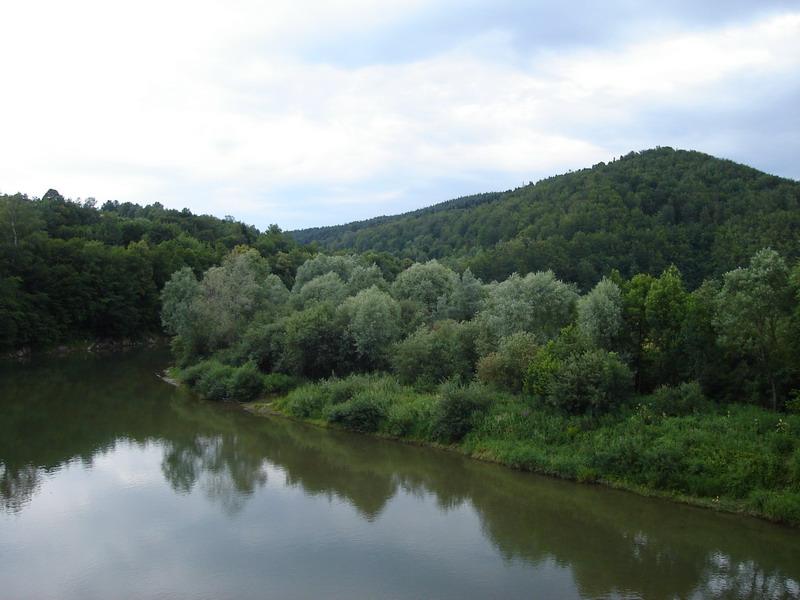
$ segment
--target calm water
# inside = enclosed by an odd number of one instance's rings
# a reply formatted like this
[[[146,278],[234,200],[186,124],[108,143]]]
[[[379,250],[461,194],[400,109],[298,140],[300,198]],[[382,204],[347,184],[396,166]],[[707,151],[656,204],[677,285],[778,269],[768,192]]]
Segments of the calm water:
[[[319,429],[280,419],[257,418],[233,406],[202,402],[181,393],[154,376],[170,359],[162,349],[90,357],[44,358],[24,364],[0,364],[0,598],[274,598],[278,599],[457,598],[800,598],[800,532],[749,519],[716,514],[614,491],[524,474],[432,450]]]

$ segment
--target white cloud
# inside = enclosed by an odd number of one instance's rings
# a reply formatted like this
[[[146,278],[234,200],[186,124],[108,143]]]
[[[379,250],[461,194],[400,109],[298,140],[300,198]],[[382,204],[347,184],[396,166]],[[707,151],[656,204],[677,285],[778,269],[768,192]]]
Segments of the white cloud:
[[[467,33],[408,61],[380,61],[380,55],[353,67],[352,61],[338,63],[335,51],[326,60],[306,51],[310,48],[346,46],[349,40],[386,33],[385,45],[414,45],[414,39],[392,38],[431,14],[456,9],[450,2],[143,2],[131,6],[80,0],[73,4],[34,0],[4,9],[10,45],[26,50],[13,60],[0,58],[6,92],[0,100],[0,190],[41,195],[49,186],[66,195],[147,202],[231,215],[261,227],[276,221],[285,228],[341,222],[343,211],[328,213],[328,207],[350,206],[349,218],[371,217],[370,198],[376,212],[399,212],[466,193],[490,192],[653,145],[707,144],[696,148],[753,163],[743,148],[753,145],[765,101],[761,94],[788,97],[800,85],[800,13],[771,14],[706,31],[697,24],[689,30],[672,21],[646,21],[646,11],[634,15],[651,39],[633,36],[611,46],[519,46],[525,23],[495,20],[486,25],[462,23],[479,2],[467,4],[461,26]],[[702,120],[712,110],[727,116],[716,120],[717,132],[693,136],[681,130],[689,115]],[[768,170],[794,161],[770,155],[771,163],[754,165]]]

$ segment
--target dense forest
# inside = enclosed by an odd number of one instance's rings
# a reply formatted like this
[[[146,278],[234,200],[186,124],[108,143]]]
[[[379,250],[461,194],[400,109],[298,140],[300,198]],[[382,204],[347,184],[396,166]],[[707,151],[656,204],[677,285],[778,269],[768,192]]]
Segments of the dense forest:
[[[263,233],[232,218],[220,219],[205,215],[194,215],[187,209],[180,211],[166,209],[158,203],[145,207],[110,200],[98,208],[94,199],[73,201],[64,198],[56,191],[50,190],[41,198],[30,198],[21,194],[0,196],[0,354],[102,340],[138,339],[161,332],[159,315],[161,289],[175,271],[187,266],[199,275],[220,261],[224,255],[237,245],[245,244],[256,249],[269,260],[271,269],[291,283],[296,267],[312,255],[274,225]]]
[[[485,281],[502,280],[512,274],[551,269],[562,280],[576,283],[585,292],[615,268],[627,279],[639,273],[657,276],[672,264],[678,267],[689,287],[697,287],[703,280],[743,265],[758,249],[770,246],[790,261],[800,256],[800,183],[760,172],[755,169],[697,152],[660,148],[629,154],[612,162],[554,177],[501,194],[487,194],[454,200],[412,213],[338,226],[292,232],[301,243],[315,242],[325,249],[354,252],[387,251],[399,257],[422,263],[434,258],[462,272],[466,267]]]

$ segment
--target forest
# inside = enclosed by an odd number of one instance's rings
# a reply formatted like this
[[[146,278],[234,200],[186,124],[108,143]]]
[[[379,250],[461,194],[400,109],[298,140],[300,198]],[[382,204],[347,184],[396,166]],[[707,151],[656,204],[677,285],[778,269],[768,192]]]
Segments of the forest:
[[[66,200],[52,190],[39,200],[19,195],[0,197],[0,252],[0,323],[6,352],[102,337],[133,337],[161,332],[171,335],[175,378],[205,399],[256,402],[263,409],[334,427],[446,447],[506,465],[800,524],[800,184],[702,154],[659,148],[503,193],[462,198],[404,215],[289,234],[272,225],[264,234],[242,223],[151,206]]]
[[[263,233],[230,217],[225,219],[168,209],[157,203],[145,207],[110,200],[99,207],[94,199],[70,201],[51,189],[42,198],[29,198],[22,194],[0,196],[0,355],[113,340],[139,340],[147,336],[162,335],[159,315],[161,289],[175,271],[187,266],[199,275],[220,261],[235,246],[245,244],[256,249],[269,259],[271,269],[290,283],[298,266],[312,255],[275,225]]]
[[[674,264],[692,289],[707,279],[743,265],[759,249],[770,246],[790,261],[800,257],[800,182],[769,175],[746,166],[698,152],[663,148],[631,153],[609,163],[553,177],[500,194],[484,194],[450,201],[411,213],[338,226],[291,232],[302,243],[316,242],[321,248],[347,252],[388,251],[400,258],[422,263],[434,258],[461,272],[467,267],[484,281],[503,280],[513,273],[551,270],[562,280],[576,283],[585,292],[615,268],[627,279],[641,273],[656,276]]]

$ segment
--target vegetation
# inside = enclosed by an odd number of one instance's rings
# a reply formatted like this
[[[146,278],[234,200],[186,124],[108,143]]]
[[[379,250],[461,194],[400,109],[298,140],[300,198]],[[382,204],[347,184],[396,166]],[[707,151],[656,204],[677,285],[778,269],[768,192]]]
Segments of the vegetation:
[[[144,207],[129,203],[107,202],[98,208],[94,199],[73,201],[66,199],[52,189],[41,198],[30,198],[21,194],[0,196],[0,354],[28,349],[37,350],[67,344],[103,340],[135,339],[160,333],[160,294],[165,284],[179,268],[198,275],[215,265],[236,245],[247,245],[266,258],[273,273],[291,284],[296,270],[311,254],[275,225],[263,233],[232,218],[219,219],[205,215],[194,215],[188,210],[169,210],[157,203]],[[164,317],[169,321],[190,316],[176,314]]]
[[[772,247],[788,260],[800,258],[800,182],[768,175],[749,167],[701,153],[663,147],[626,156],[579,171],[553,177],[505,193],[462,198],[406,214],[331,227],[302,230],[292,233],[302,244],[315,242],[324,249],[353,252],[389,252],[400,258],[423,263],[435,258],[462,272],[467,267],[484,281],[503,280],[512,274],[551,270],[561,280],[575,283],[586,292],[614,268],[627,278],[642,274],[657,276],[674,263],[690,287],[742,265],[760,248]]]
[[[583,295],[549,271],[510,276],[504,282],[485,284],[470,274],[458,274],[435,261],[413,264],[390,282],[360,255],[316,256],[301,266],[291,290],[269,271],[269,263],[254,250],[240,246],[197,280],[189,270],[178,271],[163,289],[165,326],[176,333],[173,344],[182,380],[206,398],[254,399],[265,393],[266,378],[288,378],[271,407],[292,416],[355,431],[452,446],[466,453],[513,466],[588,481],[599,481],[764,515],[784,522],[800,522],[800,416],[797,412],[800,364],[800,264],[790,268],[775,250],[761,249],[744,265],[690,291],[679,270],[672,265],[657,277],[639,274],[627,280],[615,271]],[[449,317],[465,309],[465,296],[473,300],[461,321]]]
[[[3,196],[4,270],[0,279],[0,321],[11,334],[3,342],[9,350],[90,335],[127,335],[158,330],[157,311],[171,340],[179,379],[204,397],[245,401],[270,394],[274,408],[292,416],[357,431],[443,445],[512,466],[588,481],[597,481],[754,512],[785,522],[800,523],[800,228],[800,185],[697,153],[658,149],[505,193],[462,199],[412,214],[324,232],[315,239],[322,244],[355,246],[362,254],[314,254],[274,227],[264,234],[240,224],[151,207],[73,203],[49,193],[41,200]],[[85,224],[51,228],[54,208],[83,216]],[[137,237],[106,238],[104,231],[138,231]],[[215,226],[211,234],[191,229],[199,222]]]

